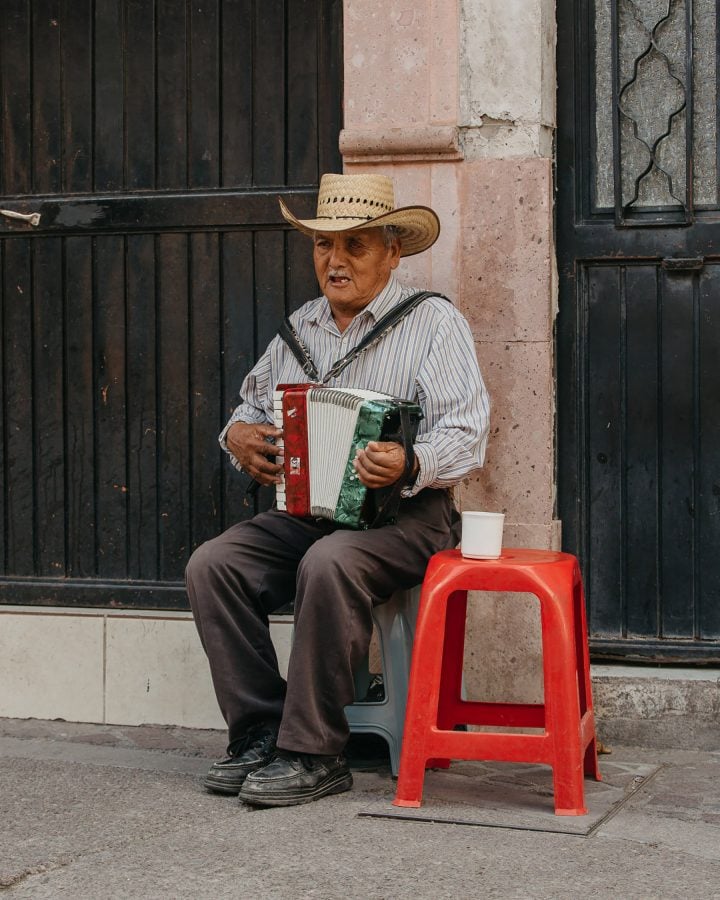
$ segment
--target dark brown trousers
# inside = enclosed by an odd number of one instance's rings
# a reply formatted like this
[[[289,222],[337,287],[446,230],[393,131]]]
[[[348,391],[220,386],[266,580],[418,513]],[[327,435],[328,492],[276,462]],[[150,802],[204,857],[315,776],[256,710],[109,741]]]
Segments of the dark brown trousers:
[[[396,524],[360,532],[339,528],[325,520],[300,519],[272,509],[237,525],[199,547],[190,559],[186,574],[187,588],[198,632],[209,660],[216,696],[228,726],[230,743],[241,737],[249,726],[260,722],[280,724],[278,744],[283,749],[328,755],[341,752],[348,738],[348,727],[343,708],[354,699],[353,671],[368,650],[372,632],[371,606],[387,601],[394,591],[421,583],[430,556],[458,543],[457,515],[447,491],[425,489],[413,498],[402,501]],[[286,683],[279,673],[276,655],[270,638],[268,615],[295,599],[295,627]]]

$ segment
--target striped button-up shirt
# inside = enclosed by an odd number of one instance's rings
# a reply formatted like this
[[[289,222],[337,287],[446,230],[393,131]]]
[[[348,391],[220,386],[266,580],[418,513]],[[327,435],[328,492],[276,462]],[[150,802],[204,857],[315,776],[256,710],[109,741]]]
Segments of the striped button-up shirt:
[[[444,488],[452,486],[483,464],[489,425],[489,398],[479,369],[469,324],[450,302],[438,297],[431,297],[420,303],[412,312],[326,384],[330,387],[352,387],[373,390],[417,402],[424,413],[414,447],[419,466],[417,480],[402,493],[409,496],[424,488]],[[344,332],[338,331],[328,300],[322,296],[305,304],[290,317],[298,336],[308,350],[322,378],[335,362],[356,346],[384,314],[418,289],[402,287],[393,275],[384,290],[354,317]],[[278,383],[300,383],[308,381],[287,344],[276,335],[242,384],[241,401],[220,436],[220,443],[227,452],[226,432],[234,422],[273,423],[273,391]],[[239,469],[238,461],[229,453],[232,463]]]

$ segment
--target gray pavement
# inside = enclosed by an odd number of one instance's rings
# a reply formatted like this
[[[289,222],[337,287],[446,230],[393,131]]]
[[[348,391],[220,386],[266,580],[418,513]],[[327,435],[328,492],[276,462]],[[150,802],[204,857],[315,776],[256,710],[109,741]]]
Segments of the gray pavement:
[[[372,818],[357,815],[395,791],[387,768],[356,772],[354,791],[304,806],[274,810],[252,810],[228,798],[206,794],[198,781],[211,759],[222,755],[224,740],[221,733],[146,726],[137,728],[0,719],[0,890],[10,898],[269,898],[369,898],[575,898],[591,895],[628,898],[720,898],[720,752],[614,747],[610,758],[663,767],[588,837],[504,828]],[[473,773],[458,766],[447,777],[468,779]]]

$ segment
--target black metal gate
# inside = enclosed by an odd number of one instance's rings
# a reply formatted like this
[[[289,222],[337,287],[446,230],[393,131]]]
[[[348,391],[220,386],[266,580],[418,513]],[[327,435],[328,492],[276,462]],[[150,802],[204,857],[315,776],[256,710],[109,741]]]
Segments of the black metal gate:
[[[587,588],[592,649],[596,655],[675,661],[720,659],[720,205],[718,201],[718,10],[715,0],[559,0],[559,48],[558,239],[560,275],[560,312],[558,328],[559,504],[565,547],[581,556]]]
[[[307,240],[285,228],[278,211],[277,195],[309,213],[321,171],[337,170],[341,104],[341,0],[38,0],[4,0],[0,6],[0,92],[3,110],[0,151],[0,281],[2,293],[0,491],[3,554],[0,601],[9,603],[184,607],[183,569],[192,547],[252,511],[243,505],[243,486],[223,462],[215,437],[235,404],[241,380],[285,313],[310,297],[314,282]],[[39,221],[12,217],[7,213],[39,214]]]

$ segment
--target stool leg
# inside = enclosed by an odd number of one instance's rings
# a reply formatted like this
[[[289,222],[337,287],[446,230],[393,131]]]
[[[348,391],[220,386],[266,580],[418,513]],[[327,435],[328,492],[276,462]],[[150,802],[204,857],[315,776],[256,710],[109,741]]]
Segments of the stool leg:
[[[555,807],[555,814],[559,816],[572,816],[587,815],[588,810],[584,803],[584,795],[583,772],[582,764],[574,764],[571,758],[572,754],[568,754],[568,760],[558,762],[558,767],[553,767],[553,780]]]
[[[465,724],[462,720],[462,684],[467,606],[467,591],[457,591],[448,596],[442,668],[437,721],[437,727],[442,730],[453,730],[457,724]],[[449,768],[450,759],[429,759],[426,768]]]
[[[447,605],[447,589],[442,583],[434,584],[432,576],[426,573],[415,633],[399,773],[394,805],[406,807],[417,807],[421,805],[425,772],[428,759],[426,752],[426,736],[431,728],[436,726],[440,697],[440,688],[443,666],[443,651]]]
[[[386,702],[393,712],[392,737],[387,737],[391,764],[391,772],[394,777],[398,774],[400,750],[403,732],[408,684],[408,675],[411,662],[412,630],[403,605],[394,611],[391,618],[384,617],[384,609],[381,605],[375,609],[374,614],[384,625],[381,632],[387,636],[387,646],[382,647],[384,684]]]
[[[585,775],[593,776],[595,780],[602,781],[602,777],[599,768],[597,749],[597,740],[594,736],[585,750],[583,765],[583,771]]]
[[[397,777],[404,721],[413,635],[413,624],[416,617],[420,591],[419,587],[412,591],[398,591],[387,602],[374,606],[372,613],[379,646],[384,684],[384,697],[383,701],[361,702],[366,696],[370,678],[367,655],[355,671],[356,701],[345,709],[351,733],[373,733],[382,737],[388,745],[392,775]]]
[[[583,770],[585,774],[593,776],[598,781],[602,780],[597,757],[597,741],[595,733],[589,658],[585,601],[581,575],[578,566],[576,570],[573,595],[574,611],[574,618],[576,625],[576,632],[577,666],[579,682],[580,710],[581,717],[588,713],[593,717],[593,736],[585,750],[583,765]]]
[[[556,815],[583,815],[587,813],[584,801],[583,762],[584,749],[581,745],[580,701],[578,683],[582,675],[577,668],[576,634],[573,619],[573,585],[565,569],[559,572],[547,573],[542,585],[538,585],[538,594],[541,598],[541,613],[545,704],[546,708],[546,729],[551,735],[553,749],[552,760],[555,808]]]
[[[463,724],[462,701],[462,684],[467,606],[467,591],[454,591],[448,599],[440,692],[438,714],[438,727],[444,730],[452,730],[456,725]]]

